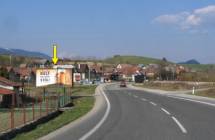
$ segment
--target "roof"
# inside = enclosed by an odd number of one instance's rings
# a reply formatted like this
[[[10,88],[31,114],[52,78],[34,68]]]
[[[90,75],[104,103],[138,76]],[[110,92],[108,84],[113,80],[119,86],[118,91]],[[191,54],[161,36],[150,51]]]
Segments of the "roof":
[[[125,67],[117,71],[119,72],[126,75],[130,75],[135,74],[141,70],[139,67],[135,66],[129,66]]]
[[[128,67],[132,67],[134,65],[128,64],[118,64],[117,67],[119,69],[127,68]]]
[[[79,70],[77,70],[81,73],[83,73],[87,72],[88,68],[89,69],[87,64],[79,64]]]
[[[7,95],[14,94],[14,91],[8,89],[0,88],[0,95]]]
[[[100,72],[101,74],[102,70],[102,66],[97,65],[93,65],[92,64],[91,69],[94,69],[98,74]]]
[[[27,64],[20,64],[20,66],[18,67],[22,68],[26,68],[27,66]]]
[[[22,85],[19,83],[14,82],[7,79],[3,77],[0,77],[0,84],[8,86],[18,87]]]
[[[22,76],[24,77],[25,76],[29,76],[31,72],[31,69],[27,68],[20,68],[18,73]]]
[[[11,66],[7,66],[6,68],[9,73],[11,70],[13,70],[13,67]]]
[[[105,67],[104,69],[104,73],[113,73],[114,72],[114,68],[110,67]]]
[[[55,65],[52,67],[56,69],[59,68],[66,68],[70,69],[74,68],[74,65]]]

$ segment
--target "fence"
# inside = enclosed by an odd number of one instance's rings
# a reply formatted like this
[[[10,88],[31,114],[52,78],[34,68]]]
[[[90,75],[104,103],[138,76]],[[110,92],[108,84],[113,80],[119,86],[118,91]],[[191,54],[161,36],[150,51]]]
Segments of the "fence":
[[[71,87],[49,87],[43,88],[27,87],[25,90],[24,94],[20,94],[18,97],[14,95],[10,95],[12,96],[11,101],[12,104],[8,107],[1,107],[0,105],[0,132],[7,131],[26,124],[29,122],[34,121],[53,112],[66,105],[71,102],[70,101],[70,97],[72,92]],[[21,98],[18,100],[21,100],[21,104],[18,104],[14,103],[15,98]]]

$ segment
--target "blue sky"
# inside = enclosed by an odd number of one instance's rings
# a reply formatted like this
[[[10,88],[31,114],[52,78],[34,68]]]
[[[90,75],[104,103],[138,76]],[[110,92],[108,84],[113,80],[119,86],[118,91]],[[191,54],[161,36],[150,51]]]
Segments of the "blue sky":
[[[203,63],[215,63],[215,11],[215,1],[213,0],[133,0],[70,0],[37,0],[33,1],[25,0],[14,1],[10,0],[0,0],[0,46],[6,48],[16,48],[34,51],[39,51],[51,55],[52,50],[51,45],[55,43],[59,44],[59,55],[68,57],[75,56],[95,56],[101,58],[111,56],[117,54],[125,54],[145,56],[160,58],[165,57],[169,60],[177,62],[194,58]]]

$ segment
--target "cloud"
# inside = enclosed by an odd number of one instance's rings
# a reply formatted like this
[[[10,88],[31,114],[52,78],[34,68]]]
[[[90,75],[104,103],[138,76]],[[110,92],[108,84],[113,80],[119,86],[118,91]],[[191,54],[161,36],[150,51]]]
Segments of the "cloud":
[[[194,10],[194,13],[197,14],[206,14],[215,13],[215,5],[209,5],[209,6],[198,9]]]
[[[173,25],[179,27],[180,29],[187,30],[191,30],[196,29],[194,30],[200,29],[204,29],[214,25],[215,23],[215,5],[209,5],[209,6],[197,9],[192,10],[194,11],[189,12],[185,11],[175,14],[169,14],[161,15],[155,18],[154,21],[154,22],[162,24],[171,25]]]
[[[186,12],[182,12],[184,13],[176,14],[168,14],[159,16],[154,19],[156,22],[167,24],[178,24],[182,21],[186,19],[183,19],[188,15],[190,14]]]

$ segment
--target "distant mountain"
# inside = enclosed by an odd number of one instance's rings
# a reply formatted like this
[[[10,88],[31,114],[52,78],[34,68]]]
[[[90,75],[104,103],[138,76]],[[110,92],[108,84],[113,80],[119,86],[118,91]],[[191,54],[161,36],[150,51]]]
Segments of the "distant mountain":
[[[198,60],[192,59],[185,62],[181,62],[177,64],[200,64],[200,62],[196,61]]]
[[[0,55],[10,55],[19,56],[30,57],[41,58],[46,59],[50,59],[51,57],[46,54],[38,52],[28,51],[20,49],[14,49],[4,48],[0,48]]]

